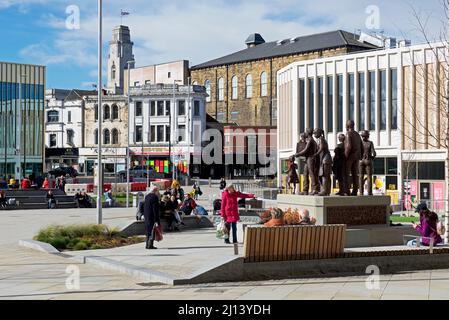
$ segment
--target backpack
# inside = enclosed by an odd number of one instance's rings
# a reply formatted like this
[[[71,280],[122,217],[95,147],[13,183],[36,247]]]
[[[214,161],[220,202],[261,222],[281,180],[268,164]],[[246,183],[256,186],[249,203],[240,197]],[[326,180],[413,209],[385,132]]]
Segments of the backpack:
[[[437,229],[436,227],[438,235],[443,236],[446,234],[446,227],[442,221],[438,221],[437,224]]]

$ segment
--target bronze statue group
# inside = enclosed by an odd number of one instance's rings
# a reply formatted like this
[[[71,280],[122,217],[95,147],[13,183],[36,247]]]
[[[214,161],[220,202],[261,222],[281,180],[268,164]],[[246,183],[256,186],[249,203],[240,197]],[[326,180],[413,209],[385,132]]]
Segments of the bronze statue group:
[[[291,163],[287,172],[288,176],[288,182],[289,188],[293,183],[293,194],[296,194],[296,185],[300,182],[295,161],[296,158],[301,157],[305,158],[304,179],[304,187],[300,195],[326,196],[331,196],[332,182],[332,174],[334,174],[339,188],[338,196],[363,196],[365,192],[364,188],[365,174],[367,182],[367,191],[368,195],[372,196],[373,176],[373,162],[376,157],[376,153],[373,142],[369,140],[370,135],[369,131],[363,131],[359,134],[355,129],[354,121],[349,120],[346,127],[347,131],[346,135],[342,134],[338,136],[339,143],[334,150],[334,159],[331,155],[324,131],[321,129],[307,129],[306,132],[300,135],[300,140],[297,146],[296,154],[290,159]]]

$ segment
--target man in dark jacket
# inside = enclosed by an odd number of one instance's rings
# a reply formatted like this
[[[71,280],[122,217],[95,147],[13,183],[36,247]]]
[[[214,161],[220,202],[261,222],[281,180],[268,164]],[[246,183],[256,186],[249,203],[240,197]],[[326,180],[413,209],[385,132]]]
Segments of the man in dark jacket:
[[[160,196],[158,187],[153,186],[149,194],[145,198],[144,211],[146,234],[147,239],[146,242],[146,249],[158,249],[154,245],[154,236],[153,231],[155,224],[160,225]]]

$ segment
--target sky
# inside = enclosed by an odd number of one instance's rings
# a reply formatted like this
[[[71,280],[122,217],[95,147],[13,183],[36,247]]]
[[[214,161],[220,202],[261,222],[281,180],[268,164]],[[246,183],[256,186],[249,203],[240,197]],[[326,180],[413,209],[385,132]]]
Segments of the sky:
[[[353,32],[357,30],[381,33],[401,39],[410,39],[415,43],[423,42],[424,38],[419,30],[416,15],[421,20],[431,40],[438,40],[444,27],[445,14],[442,0],[281,0],[125,0],[103,0],[104,58],[107,56],[107,44],[112,35],[112,28],[121,24],[120,11],[128,11],[130,15],[123,17],[123,24],[130,27],[137,67],[182,59],[189,60],[191,66],[223,56],[245,48],[244,42],[250,33],[260,33],[267,42],[304,35],[341,29]],[[91,89],[97,78],[97,1],[91,0],[0,0],[1,40],[0,61],[47,65],[47,88],[70,88]]]

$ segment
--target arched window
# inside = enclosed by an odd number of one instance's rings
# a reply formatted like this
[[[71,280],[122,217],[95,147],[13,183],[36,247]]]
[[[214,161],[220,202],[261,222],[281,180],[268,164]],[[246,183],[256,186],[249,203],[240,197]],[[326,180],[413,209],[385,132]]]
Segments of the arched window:
[[[224,101],[224,79],[222,78],[221,77],[218,81],[218,100],[220,101]]]
[[[96,104],[94,108],[95,116],[95,121],[98,121],[99,114],[98,109],[98,105]]]
[[[234,100],[238,99],[238,78],[237,76],[233,76],[231,81],[232,83],[232,99]]]
[[[109,105],[105,105],[104,108],[104,119],[102,120],[106,120],[110,119],[111,114],[110,113],[110,109]]]
[[[117,129],[113,129],[112,132],[112,144],[114,145],[118,145],[119,143],[119,133]]]
[[[94,133],[94,137],[95,145],[98,145],[99,142],[98,137],[98,129],[96,129]]]
[[[260,80],[261,86],[260,88],[261,96],[264,97],[268,95],[268,85],[267,78],[267,74],[265,71],[261,73]]]
[[[114,81],[116,77],[116,69],[115,64],[114,62],[111,68],[111,77]]]
[[[209,80],[206,80],[205,83],[206,92],[208,96],[207,96],[206,100],[207,102],[211,102],[211,84]]]
[[[115,104],[113,104],[112,107],[112,119],[114,120],[118,120],[119,118],[119,107]]]
[[[47,116],[47,121],[48,123],[52,123],[59,122],[59,112],[54,110],[50,110],[52,111],[48,111]]]
[[[105,129],[103,135],[104,133],[103,141],[104,145],[109,145],[111,143],[111,139],[110,132],[108,129]]]
[[[246,77],[246,82],[245,80],[246,88],[246,98],[252,98],[253,92],[253,80],[251,75],[249,73]]]

